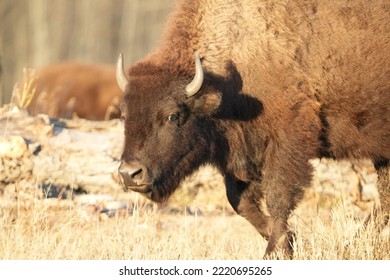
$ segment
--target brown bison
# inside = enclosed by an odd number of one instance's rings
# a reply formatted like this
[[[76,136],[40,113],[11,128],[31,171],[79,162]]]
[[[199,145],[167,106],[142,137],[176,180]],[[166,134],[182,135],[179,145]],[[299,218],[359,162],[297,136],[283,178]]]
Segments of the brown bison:
[[[288,218],[302,196],[304,188],[310,185],[313,170],[309,160],[318,157],[328,157],[336,159],[352,159],[367,158],[372,160],[378,173],[378,186],[382,205],[374,212],[379,229],[388,221],[390,210],[390,183],[389,178],[390,136],[390,3],[386,0],[329,0],[325,1],[311,0],[181,0],[168,23],[160,48],[128,69],[128,79],[124,74],[122,56],[117,61],[117,81],[124,94],[122,113],[125,127],[125,141],[119,173],[124,186],[157,202],[164,201],[186,176],[202,165],[208,163],[218,167],[225,179],[227,197],[236,212],[246,218],[268,242],[267,255],[279,249],[291,258],[293,235],[288,226]]]
[[[93,120],[101,120],[121,117],[118,105],[121,92],[116,83],[115,76],[115,67],[104,65],[99,65],[75,62],[66,62],[57,64],[49,65],[37,71],[37,75],[36,88],[37,92],[27,110],[33,115],[41,113],[47,114],[51,117],[71,118],[75,115],[81,118]]]

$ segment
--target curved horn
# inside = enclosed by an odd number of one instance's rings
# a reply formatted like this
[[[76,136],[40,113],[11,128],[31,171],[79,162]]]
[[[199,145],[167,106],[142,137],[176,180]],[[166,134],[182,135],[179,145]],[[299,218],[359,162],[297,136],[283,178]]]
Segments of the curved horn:
[[[124,54],[120,53],[117,61],[116,68],[116,78],[118,85],[122,92],[124,92],[126,87],[128,83],[128,80],[126,76],[125,77],[124,68],[123,55]]]
[[[204,79],[204,75],[201,63],[199,54],[197,53],[196,52],[195,59],[195,67],[196,69],[194,78],[186,87],[186,93],[187,97],[190,97],[196,94],[200,89],[203,83]]]

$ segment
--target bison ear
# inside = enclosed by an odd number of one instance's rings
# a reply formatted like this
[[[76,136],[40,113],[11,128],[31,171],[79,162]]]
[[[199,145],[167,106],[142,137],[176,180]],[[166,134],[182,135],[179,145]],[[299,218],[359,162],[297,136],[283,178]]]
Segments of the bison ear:
[[[213,90],[207,90],[201,94],[199,98],[195,99],[193,106],[193,108],[194,112],[200,115],[205,116],[209,116],[217,112],[222,102],[222,96],[220,92]]]

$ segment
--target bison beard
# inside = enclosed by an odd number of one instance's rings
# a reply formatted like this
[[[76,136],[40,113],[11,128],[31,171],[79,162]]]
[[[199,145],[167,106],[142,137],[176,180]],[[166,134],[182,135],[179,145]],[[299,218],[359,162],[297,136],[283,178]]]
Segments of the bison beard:
[[[176,156],[174,162],[178,164],[176,164],[165,168],[161,171],[157,173],[157,177],[151,187],[150,199],[156,202],[162,202],[168,199],[171,194],[175,191],[180,184],[180,182],[203,164],[209,161],[210,155],[214,153],[208,149],[201,150],[201,148],[206,147],[211,147],[206,143],[200,143],[198,144],[204,144],[195,146],[189,149],[189,153],[185,155]]]
[[[372,159],[378,174],[378,189],[382,203],[365,222],[373,220],[379,231],[388,223],[390,210],[390,78],[390,7],[385,0],[362,1],[266,0],[207,0],[203,1],[181,0],[169,22],[159,48],[131,67],[125,75],[121,56],[117,64],[117,82],[123,92],[122,113],[125,120],[125,142],[120,175],[125,185],[132,190],[144,192],[151,199],[158,202],[166,200],[185,177],[204,164],[211,164],[217,167],[225,179],[227,197],[236,212],[246,218],[268,242],[266,253],[267,257],[280,249],[288,259],[293,256],[293,233],[289,230],[288,218],[301,198],[305,187],[310,186],[313,170],[308,160],[318,157],[331,157],[335,159]]]

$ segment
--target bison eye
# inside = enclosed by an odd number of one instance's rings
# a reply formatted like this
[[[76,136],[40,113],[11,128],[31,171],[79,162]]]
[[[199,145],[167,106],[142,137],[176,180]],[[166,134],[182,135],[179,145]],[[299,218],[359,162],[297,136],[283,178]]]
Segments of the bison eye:
[[[177,121],[179,118],[179,113],[173,113],[175,114],[170,114],[168,117],[168,121],[173,122]]]

